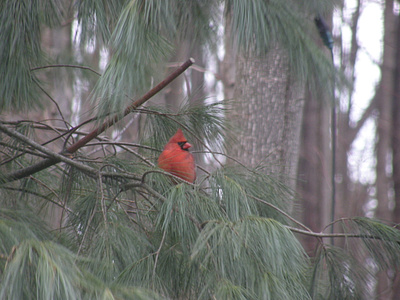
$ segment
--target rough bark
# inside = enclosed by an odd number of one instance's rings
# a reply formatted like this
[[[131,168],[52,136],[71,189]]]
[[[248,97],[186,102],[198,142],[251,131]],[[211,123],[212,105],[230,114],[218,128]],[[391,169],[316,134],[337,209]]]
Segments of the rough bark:
[[[299,141],[303,107],[304,91],[295,81],[291,75],[287,57],[282,49],[276,48],[270,50],[266,56],[261,58],[250,55],[237,55],[235,87],[234,97],[235,101],[232,117],[234,124],[238,124],[235,134],[236,144],[228,150],[230,155],[237,157],[248,165],[254,167],[260,164],[267,164],[273,173],[281,174],[283,179],[290,187],[294,188],[299,154]]]

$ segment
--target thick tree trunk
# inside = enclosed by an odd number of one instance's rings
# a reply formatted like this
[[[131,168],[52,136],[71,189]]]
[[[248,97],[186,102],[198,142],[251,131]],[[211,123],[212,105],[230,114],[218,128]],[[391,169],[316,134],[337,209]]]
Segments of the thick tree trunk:
[[[236,144],[228,150],[229,154],[238,158],[248,165],[254,167],[261,164],[267,164],[272,173],[277,173],[294,190],[299,154],[299,141],[303,107],[304,91],[290,74],[290,70],[287,57],[282,49],[276,48],[270,50],[266,56],[262,58],[251,56],[238,55],[236,67],[236,74],[234,98],[235,102],[232,118],[237,126],[234,136],[237,140]]]

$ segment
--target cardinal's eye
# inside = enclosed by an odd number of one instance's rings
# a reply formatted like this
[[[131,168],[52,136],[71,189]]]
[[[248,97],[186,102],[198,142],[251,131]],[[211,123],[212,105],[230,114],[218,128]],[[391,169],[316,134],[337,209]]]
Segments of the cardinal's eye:
[[[186,143],[187,142],[178,142],[178,145],[182,148],[180,149],[186,150],[188,150],[183,148]]]

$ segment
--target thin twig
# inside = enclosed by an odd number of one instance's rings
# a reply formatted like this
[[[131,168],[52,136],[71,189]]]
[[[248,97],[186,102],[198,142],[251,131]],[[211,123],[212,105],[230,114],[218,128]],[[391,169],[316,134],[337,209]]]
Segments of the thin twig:
[[[120,148],[121,148],[130,153],[134,155],[143,161],[148,165],[154,167],[154,164],[145,157],[141,155],[135,151],[126,147],[121,145]]]
[[[0,124],[10,125],[17,126],[21,124],[22,123],[32,123],[31,127],[36,129],[47,130],[54,130],[58,133],[59,132],[63,132],[62,136],[68,134],[73,128],[72,124],[68,124],[71,129],[66,129],[62,127],[44,125],[43,121],[50,121],[50,119],[47,119],[40,122],[36,122],[31,120],[7,121],[1,121],[0,119]],[[82,131],[75,131],[74,134],[79,135],[86,135],[90,132]],[[102,140],[106,140],[109,138],[105,137],[98,136],[97,139]],[[95,119],[91,119],[92,122]],[[61,120],[56,119],[56,120],[61,121]]]
[[[161,151],[152,147],[144,145],[134,143],[122,142],[117,142],[104,141],[100,142],[89,143],[84,146],[85,147],[100,145],[109,145],[122,146],[126,146],[140,148],[153,151],[160,152],[162,152]]]
[[[101,205],[104,222],[106,229],[107,227],[107,215],[106,217],[107,209],[105,203],[105,198],[103,188],[103,184],[102,179],[101,172],[98,172],[98,182],[101,198]]]
[[[44,199],[47,201],[48,201],[61,208],[63,208],[63,205],[52,199],[48,196],[43,195],[37,192],[28,190],[27,189],[10,187],[4,186],[2,189],[21,192],[28,193],[34,196],[36,196]],[[65,209],[68,210],[69,213],[73,213],[73,211],[67,208]]]
[[[309,232],[311,232],[312,234],[313,231],[305,225],[298,221],[282,210],[276,206],[264,200],[254,196],[249,195],[249,196],[257,201],[262,203],[266,205],[271,207],[286,217],[293,222]]]
[[[364,238],[382,240],[387,241],[378,236],[367,235],[350,233],[332,233],[334,234],[328,233],[319,233],[311,231],[311,232],[296,228],[286,225],[282,225],[291,231],[294,232],[318,238],[333,238],[337,237],[342,238]],[[393,242],[400,242],[400,241],[390,241]]]
[[[81,251],[89,229],[92,221],[96,213],[97,205],[97,200],[95,204],[95,205],[91,214],[88,221],[85,231],[78,249],[77,256],[78,258],[79,256]]]
[[[59,114],[63,121],[67,129],[68,129],[68,121],[67,123],[62,112],[58,104],[54,98],[53,100],[53,98],[39,83],[35,81],[36,84],[43,93],[53,102],[57,109]]]
[[[331,222],[324,227],[322,231],[323,233],[328,227],[332,226],[337,223],[340,222],[348,220],[352,220],[349,218],[339,218],[341,219],[337,219]]]
[[[219,75],[213,71],[209,69],[207,69],[196,64],[195,64],[190,67],[194,70],[195,70],[202,73],[208,73],[212,74],[215,78],[216,80],[220,80],[222,79],[220,75]],[[166,66],[169,67],[175,67],[179,66],[179,63],[170,63]]]
[[[64,64],[54,64],[56,65],[51,65],[36,67],[29,70],[31,71],[35,71],[50,68],[75,68],[79,69],[88,70],[94,73],[99,76],[103,75],[89,67],[85,66],[76,65]]]
[[[155,276],[157,264],[159,256],[160,253],[165,240],[166,234],[166,230],[164,230],[161,242],[160,241],[160,245],[158,249],[155,253],[155,260],[153,270],[153,285],[155,281]],[[172,214],[172,209],[171,212]]]
[[[123,211],[126,216],[130,222],[131,222],[135,225],[142,229],[145,233],[146,231],[146,230],[144,226],[140,223],[135,220],[129,215],[129,211],[125,210],[125,209],[117,200],[118,205]],[[126,205],[125,203],[124,205]]]

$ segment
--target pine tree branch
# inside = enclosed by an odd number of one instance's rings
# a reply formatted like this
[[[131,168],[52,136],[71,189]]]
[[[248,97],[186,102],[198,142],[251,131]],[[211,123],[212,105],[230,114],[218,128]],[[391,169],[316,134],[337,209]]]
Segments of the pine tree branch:
[[[65,150],[58,154],[51,152],[50,153],[43,152],[52,157],[41,161],[36,164],[23,169],[15,171],[7,175],[0,177],[0,183],[6,183],[27,177],[45,169],[66,159],[65,154],[72,154],[102,133],[107,129],[111,127],[159,92],[194,63],[194,60],[191,58],[184,63],[156,86],[149,91],[143,96],[134,102],[124,110],[122,116],[117,115],[107,120],[100,126],[75,143],[70,146]],[[35,148],[41,151],[49,151],[48,149],[28,139],[29,141],[35,143]],[[1,125],[0,129],[11,134],[15,137],[14,132],[3,125]],[[16,132],[15,133],[21,138],[27,139],[26,137]],[[70,163],[75,161],[68,159]]]

